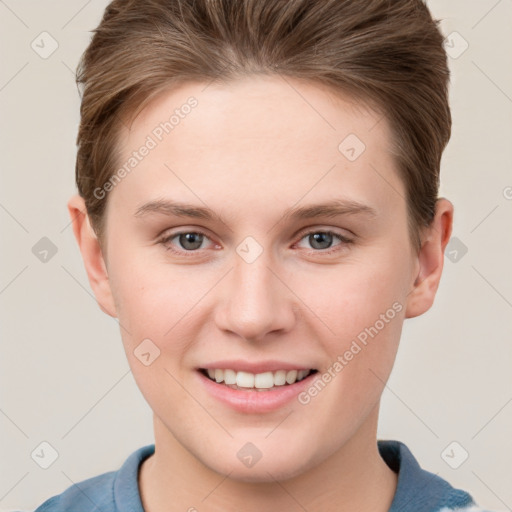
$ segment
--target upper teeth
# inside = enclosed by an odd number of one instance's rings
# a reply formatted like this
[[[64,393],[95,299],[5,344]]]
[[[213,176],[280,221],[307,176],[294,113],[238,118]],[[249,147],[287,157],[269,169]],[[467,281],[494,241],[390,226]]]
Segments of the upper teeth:
[[[209,377],[219,383],[223,382],[228,385],[237,385],[237,387],[267,389],[276,386],[291,384],[304,378],[309,374],[311,370],[279,370],[275,372],[266,372],[257,374],[241,371],[237,372],[230,369],[206,369]]]

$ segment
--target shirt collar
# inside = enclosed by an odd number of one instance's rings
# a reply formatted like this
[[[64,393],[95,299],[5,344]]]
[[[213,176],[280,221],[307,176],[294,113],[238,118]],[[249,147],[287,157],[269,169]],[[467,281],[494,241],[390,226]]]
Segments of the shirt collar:
[[[468,506],[474,504],[472,497],[464,491],[452,487],[448,482],[437,475],[422,469],[406,445],[400,441],[388,440],[378,440],[378,448],[381,456],[389,467],[398,474],[397,488],[389,512],[406,512],[410,510],[417,512],[430,512],[440,510],[443,506],[448,508]]]
[[[470,495],[462,490],[455,489],[447,482],[435,474],[422,469],[406,445],[400,441],[386,440],[378,440],[379,453],[388,466],[398,474],[397,488],[389,512],[405,512],[414,508],[415,512],[431,512],[445,506],[466,506],[474,503]],[[138,480],[139,468],[143,461],[155,452],[155,444],[150,444],[138,449],[130,455],[118,472],[114,484],[114,499],[117,509],[121,511],[144,512],[139,491]]]

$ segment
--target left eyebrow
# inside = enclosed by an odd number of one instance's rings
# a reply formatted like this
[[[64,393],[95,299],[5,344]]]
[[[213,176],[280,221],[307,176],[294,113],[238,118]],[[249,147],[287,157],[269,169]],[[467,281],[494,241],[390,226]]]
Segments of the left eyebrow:
[[[320,204],[314,204],[296,208],[290,208],[285,211],[282,218],[284,221],[306,219],[318,217],[333,217],[349,215],[362,215],[374,218],[378,216],[377,211],[368,205],[353,200],[345,199],[336,199],[334,200]]]
[[[362,215],[375,218],[378,215],[376,210],[368,205],[353,200],[343,199],[336,199],[325,203],[289,208],[282,215],[281,221],[293,221],[318,217],[333,217],[351,215]],[[151,213],[161,214],[171,216],[197,218],[212,221],[219,221],[225,224],[224,219],[219,215],[209,208],[189,204],[165,199],[160,199],[145,203],[136,210],[134,216],[141,217]]]

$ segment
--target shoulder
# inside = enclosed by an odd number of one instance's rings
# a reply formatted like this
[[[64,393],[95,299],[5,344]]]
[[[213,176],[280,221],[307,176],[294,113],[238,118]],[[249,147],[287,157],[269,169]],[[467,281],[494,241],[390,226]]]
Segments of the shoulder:
[[[116,512],[120,510],[130,510],[134,512],[143,512],[138,485],[138,472],[141,462],[152,454],[155,448],[154,444],[142,447],[132,453],[118,470],[104,473],[71,485],[63,492],[46,500],[33,512]]]
[[[486,509],[483,509],[475,505],[472,505],[472,506],[460,508],[450,508],[444,507],[437,512],[493,512]]]
[[[405,444],[399,441],[387,440],[378,440],[378,448],[381,456],[390,468],[398,474],[398,481],[394,499],[389,512],[395,512],[407,510],[414,510],[418,512],[490,512],[478,507],[470,494],[464,490],[455,488],[448,482],[437,475],[423,469]]]
[[[73,510],[73,512],[93,512],[112,509],[114,498],[113,490],[116,471],[112,471],[82,481],[69,487],[62,493],[52,497],[47,500],[38,507],[35,512],[67,512]]]

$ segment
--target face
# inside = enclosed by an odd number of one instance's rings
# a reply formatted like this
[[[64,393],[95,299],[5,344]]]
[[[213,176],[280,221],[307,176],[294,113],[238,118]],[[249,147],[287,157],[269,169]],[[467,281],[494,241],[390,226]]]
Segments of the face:
[[[105,258],[112,314],[118,317],[127,358],[139,388],[153,410],[160,438],[157,443],[175,442],[205,466],[238,480],[253,481],[292,477],[313,468],[348,444],[355,436],[374,427],[380,396],[393,364],[411,290],[419,268],[408,234],[404,186],[398,176],[390,148],[391,135],[386,120],[361,104],[335,95],[321,86],[290,79],[252,77],[225,85],[189,83],[157,97],[121,135],[120,169],[127,162],[129,169],[108,193]],[[293,384],[282,384],[283,378],[294,382],[294,370],[316,370]],[[235,379],[241,390],[209,379],[207,369],[214,378]],[[253,383],[270,389],[247,389]],[[312,207],[329,204],[330,210]]]

